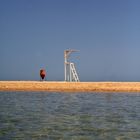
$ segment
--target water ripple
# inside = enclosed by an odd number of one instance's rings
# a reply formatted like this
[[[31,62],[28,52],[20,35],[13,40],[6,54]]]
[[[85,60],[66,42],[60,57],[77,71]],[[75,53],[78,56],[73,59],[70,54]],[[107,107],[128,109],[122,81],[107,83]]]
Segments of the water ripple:
[[[86,94],[80,93],[70,94],[56,93],[34,92],[0,92],[0,139],[23,139],[27,139],[39,140],[37,139],[46,140],[64,140],[62,139],[71,140],[91,140],[96,139],[105,140],[103,139],[112,140],[120,140],[131,139],[136,140],[140,139],[140,95],[138,94],[100,94],[95,93],[93,94],[88,93]]]

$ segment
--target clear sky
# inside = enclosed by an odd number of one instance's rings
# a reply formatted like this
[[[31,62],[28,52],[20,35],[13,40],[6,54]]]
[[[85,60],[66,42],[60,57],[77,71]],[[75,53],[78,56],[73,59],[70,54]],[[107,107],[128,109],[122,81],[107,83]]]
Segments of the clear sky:
[[[80,51],[71,55],[71,60],[75,62],[79,76],[81,81],[140,81],[140,0],[0,0],[0,80],[39,80],[39,71],[41,68],[45,68],[47,72],[47,80],[64,80],[64,62],[63,53],[65,49],[76,49]]]

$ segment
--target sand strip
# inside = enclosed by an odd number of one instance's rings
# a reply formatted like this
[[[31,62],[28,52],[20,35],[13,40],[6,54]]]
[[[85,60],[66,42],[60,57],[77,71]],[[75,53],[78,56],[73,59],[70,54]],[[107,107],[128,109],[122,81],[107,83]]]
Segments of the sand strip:
[[[54,82],[46,81],[42,82],[38,81],[0,81],[0,91],[41,91],[58,92],[134,92],[132,93],[136,92],[140,93],[140,82]]]

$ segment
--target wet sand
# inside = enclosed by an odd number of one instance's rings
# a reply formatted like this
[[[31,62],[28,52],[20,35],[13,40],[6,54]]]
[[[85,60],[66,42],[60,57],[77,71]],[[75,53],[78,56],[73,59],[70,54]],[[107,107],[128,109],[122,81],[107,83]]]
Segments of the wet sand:
[[[36,91],[61,92],[98,92],[124,92],[132,92],[132,93],[136,92],[140,93],[140,82],[62,82],[56,81],[58,82],[52,81],[42,81],[44,82],[36,81],[0,81],[0,91]]]

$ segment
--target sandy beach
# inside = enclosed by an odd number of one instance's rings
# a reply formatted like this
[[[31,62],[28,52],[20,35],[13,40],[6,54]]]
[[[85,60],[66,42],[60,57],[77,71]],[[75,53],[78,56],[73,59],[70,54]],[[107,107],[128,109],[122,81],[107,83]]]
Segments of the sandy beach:
[[[64,82],[46,81],[41,82],[39,81],[0,81],[0,91],[37,91],[62,92],[121,92],[136,92],[140,93],[140,82]]]

